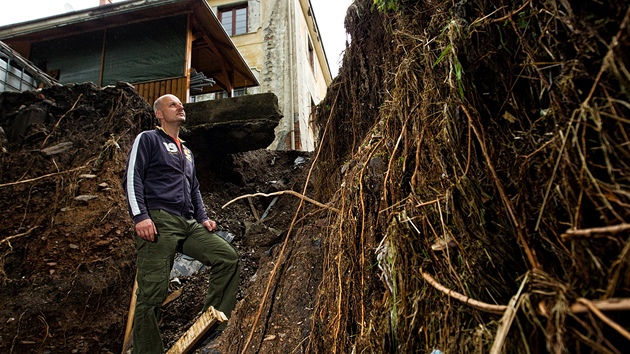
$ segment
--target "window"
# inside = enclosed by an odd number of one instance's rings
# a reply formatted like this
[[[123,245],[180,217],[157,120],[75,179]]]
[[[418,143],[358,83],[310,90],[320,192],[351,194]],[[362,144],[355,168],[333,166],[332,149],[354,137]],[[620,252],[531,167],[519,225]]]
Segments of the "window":
[[[311,67],[311,69],[315,70],[314,69],[314,49],[313,44],[310,38],[307,34],[308,57],[308,60]]]
[[[247,88],[238,88],[240,89],[236,89],[232,90],[232,97],[237,97],[247,95]],[[228,92],[224,91],[220,91],[222,92],[217,92],[215,95],[215,99],[220,99],[229,98]]]
[[[227,33],[231,36],[247,33],[247,16],[248,11],[247,4],[242,4],[234,7],[226,8],[219,9],[219,19]]]

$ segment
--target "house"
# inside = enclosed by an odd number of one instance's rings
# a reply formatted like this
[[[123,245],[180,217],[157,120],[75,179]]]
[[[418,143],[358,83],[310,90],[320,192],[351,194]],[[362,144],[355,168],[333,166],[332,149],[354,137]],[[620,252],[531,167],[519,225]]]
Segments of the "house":
[[[258,93],[274,93],[277,97],[282,118],[276,129],[276,139],[269,145],[270,149],[313,151],[317,133],[311,119],[314,108],[324,97],[332,78],[310,0],[130,0],[4,27],[0,27],[0,40],[5,42],[44,71],[53,75],[62,83],[90,81],[101,86],[123,81],[130,82],[150,102],[163,93],[174,93],[185,102],[193,102]]]
[[[269,148],[283,150],[299,150],[310,151],[314,150],[316,131],[310,119],[315,106],[324,98],[332,78],[316,20],[309,0],[207,0],[213,11],[240,52],[259,82],[260,86],[243,88],[234,92],[234,96],[260,92],[271,92],[277,95],[283,117],[276,129],[276,139]]]
[[[110,85],[122,81],[132,83],[138,92],[150,103],[164,93],[174,93],[184,102],[189,102],[192,95],[225,92],[257,86],[258,81],[214,14],[205,0],[133,0],[111,4],[21,23],[0,27],[0,40],[63,84],[71,83],[92,82],[100,86]]]

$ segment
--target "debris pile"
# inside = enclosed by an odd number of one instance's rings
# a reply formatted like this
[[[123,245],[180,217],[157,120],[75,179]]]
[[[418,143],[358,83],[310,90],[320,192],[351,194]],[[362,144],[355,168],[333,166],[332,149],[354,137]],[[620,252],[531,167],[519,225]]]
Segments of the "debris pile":
[[[630,45],[629,10],[627,2],[503,1],[442,2],[394,0],[354,1],[347,12],[346,27],[351,37],[340,72],[319,109],[318,120],[321,136],[314,180],[321,201],[327,201],[340,212],[330,214],[330,228],[324,241],[325,263],[311,335],[311,352],[431,352],[434,348],[453,353],[485,352],[502,348],[507,352],[622,352],[627,343],[630,323],[621,311],[629,294],[628,264],[630,203],[629,102],[628,50]]]
[[[0,123],[7,136],[0,159],[0,209],[4,210],[0,246],[0,314],[3,324],[0,334],[0,352],[100,352],[113,349],[113,343],[122,342],[123,328],[135,271],[135,248],[133,242],[133,228],[127,215],[121,181],[125,165],[127,149],[136,133],[152,126],[152,108],[128,85],[100,89],[91,84],[56,86],[36,92],[14,93],[5,92],[0,95]]]

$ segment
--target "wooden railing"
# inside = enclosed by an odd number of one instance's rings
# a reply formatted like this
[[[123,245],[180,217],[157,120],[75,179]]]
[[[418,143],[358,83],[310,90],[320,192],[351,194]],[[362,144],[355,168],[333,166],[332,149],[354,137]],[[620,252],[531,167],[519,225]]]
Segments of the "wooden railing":
[[[176,96],[184,103],[186,103],[188,90],[186,77],[180,77],[176,78],[173,78],[155,81],[143,82],[134,84],[135,89],[140,95],[146,99],[148,103],[152,105],[157,98],[165,94],[172,94]]]

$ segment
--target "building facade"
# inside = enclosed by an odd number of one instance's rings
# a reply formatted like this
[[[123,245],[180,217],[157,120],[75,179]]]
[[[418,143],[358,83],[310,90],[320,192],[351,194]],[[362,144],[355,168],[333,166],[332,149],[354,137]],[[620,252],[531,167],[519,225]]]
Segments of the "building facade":
[[[259,82],[259,86],[235,91],[231,95],[236,96],[246,94],[272,92],[278,97],[279,107],[283,116],[276,130],[276,138],[269,149],[314,151],[316,133],[312,121],[312,113],[316,105],[323,99],[332,80],[331,74],[310,0],[206,0]],[[198,97],[199,101],[210,97]],[[222,94],[210,94],[218,97]]]

